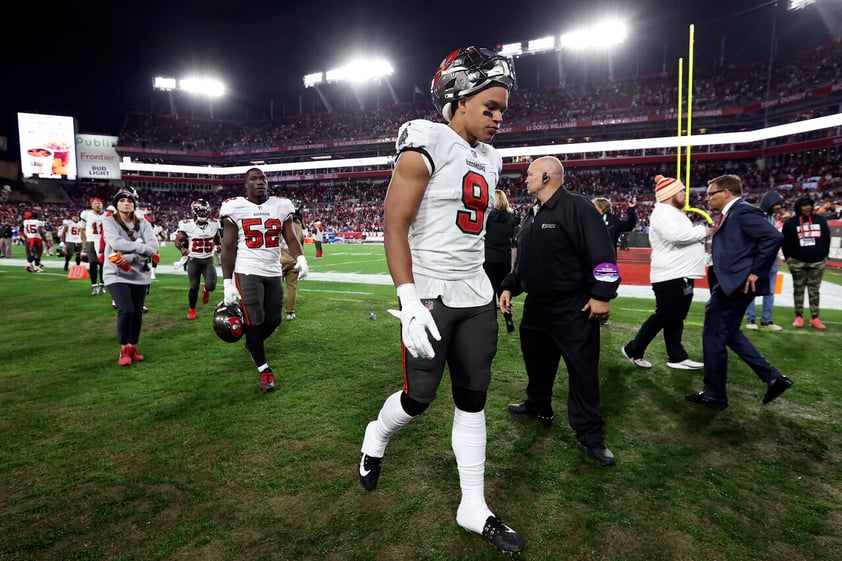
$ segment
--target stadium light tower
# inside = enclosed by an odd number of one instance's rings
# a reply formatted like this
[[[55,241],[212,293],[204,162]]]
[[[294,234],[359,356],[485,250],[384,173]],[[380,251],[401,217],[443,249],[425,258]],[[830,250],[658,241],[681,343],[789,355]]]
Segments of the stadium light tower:
[[[225,85],[219,80],[212,78],[206,78],[189,77],[179,80],[179,89],[194,95],[203,95],[207,97],[209,106],[210,119],[214,119],[213,106],[213,100],[223,96],[226,90]]]
[[[153,89],[166,92],[169,96],[170,110],[171,116],[176,114],[172,92],[177,90],[186,92],[192,95],[204,95],[208,97],[210,117],[214,118],[213,109],[213,99],[223,96],[226,91],[225,84],[216,79],[210,78],[200,78],[190,77],[179,79],[165,77],[155,77],[153,81]]]
[[[594,51],[607,50],[609,63],[609,79],[613,79],[613,47],[625,41],[628,35],[628,29],[625,23],[615,19],[598,22],[589,27],[562,34],[559,38],[560,48],[575,51]]]
[[[159,77],[155,77],[153,81],[153,89],[155,90],[167,92],[169,101],[170,113],[171,117],[176,115],[172,91],[177,88],[177,81],[175,78]]]
[[[565,33],[559,36],[550,36],[519,42],[504,44],[499,49],[499,54],[515,58],[526,55],[534,55],[555,52],[557,57],[559,84],[564,83],[564,70],[562,64],[562,51],[608,51],[609,59],[609,77],[613,79],[613,57],[610,49],[626,40],[628,33],[628,25],[616,19],[609,19],[594,24],[588,27]]]
[[[391,85],[388,81],[388,77],[394,72],[393,66],[387,61],[381,58],[367,59],[359,58],[350,61],[341,67],[326,71],[308,74],[303,77],[304,88],[314,87],[328,111],[332,113],[332,108],[319,86],[332,83],[345,82],[358,86],[373,82],[386,81],[395,102],[397,102],[397,97]],[[364,105],[358,91],[352,87],[352,90],[360,105],[360,109],[364,109]]]

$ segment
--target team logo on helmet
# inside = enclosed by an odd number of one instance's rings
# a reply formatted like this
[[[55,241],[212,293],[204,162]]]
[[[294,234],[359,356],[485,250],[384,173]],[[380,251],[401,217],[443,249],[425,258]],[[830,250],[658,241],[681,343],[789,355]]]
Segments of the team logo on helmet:
[[[244,323],[242,310],[240,304],[236,303],[227,305],[223,301],[218,304],[215,310],[213,322],[213,327],[215,332],[219,338],[226,342],[233,343],[238,341],[244,335]]]

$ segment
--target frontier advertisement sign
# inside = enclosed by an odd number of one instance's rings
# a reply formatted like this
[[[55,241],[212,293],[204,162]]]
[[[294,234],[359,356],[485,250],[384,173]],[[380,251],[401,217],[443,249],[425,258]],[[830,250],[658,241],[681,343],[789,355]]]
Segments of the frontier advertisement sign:
[[[86,134],[76,134],[76,147],[78,170],[78,178],[86,179],[121,180],[121,174],[119,162],[120,158],[116,150],[118,137],[113,136]]]

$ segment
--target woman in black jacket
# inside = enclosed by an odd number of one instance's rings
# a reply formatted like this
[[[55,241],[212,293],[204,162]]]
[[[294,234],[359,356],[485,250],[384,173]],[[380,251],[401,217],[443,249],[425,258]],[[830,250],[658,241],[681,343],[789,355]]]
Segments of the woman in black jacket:
[[[495,297],[499,300],[501,282],[512,269],[515,257],[515,241],[519,222],[509,204],[506,194],[501,190],[497,189],[494,194],[495,202],[495,207],[488,215],[486,224],[484,269],[490,280],[495,293]],[[511,333],[515,328],[511,313],[504,313],[507,331]]]
[[[592,202],[599,211],[608,230],[610,235],[616,252],[619,239],[622,233],[633,231],[637,223],[636,204],[636,197],[632,196],[627,205],[627,220],[622,220],[613,214],[613,209],[611,201],[604,197],[596,197]]]

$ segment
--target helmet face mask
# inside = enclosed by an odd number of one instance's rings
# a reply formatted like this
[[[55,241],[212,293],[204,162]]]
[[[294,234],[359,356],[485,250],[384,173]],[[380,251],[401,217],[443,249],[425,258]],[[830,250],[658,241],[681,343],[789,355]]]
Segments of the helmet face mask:
[[[218,337],[224,341],[230,343],[238,342],[242,337],[244,333],[244,321],[241,307],[239,303],[227,305],[223,301],[218,304],[214,312],[213,325],[214,330]]]
[[[292,205],[294,210],[293,213],[293,218],[301,220],[302,215],[302,210],[303,206],[301,200],[291,200]]]
[[[512,60],[489,49],[471,46],[453,51],[441,63],[432,81],[431,92],[433,104],[448,123],[452,116],[452,104],[460,99],[473,95],[489,87],[496,85],[504,87],[510,92],[514,89],[516,80]]]
[[[209,203],[203,199],[197,199],[191,203],[191,208],[194,218],[196,222],[207,222],[210,216],[211,209]]]

